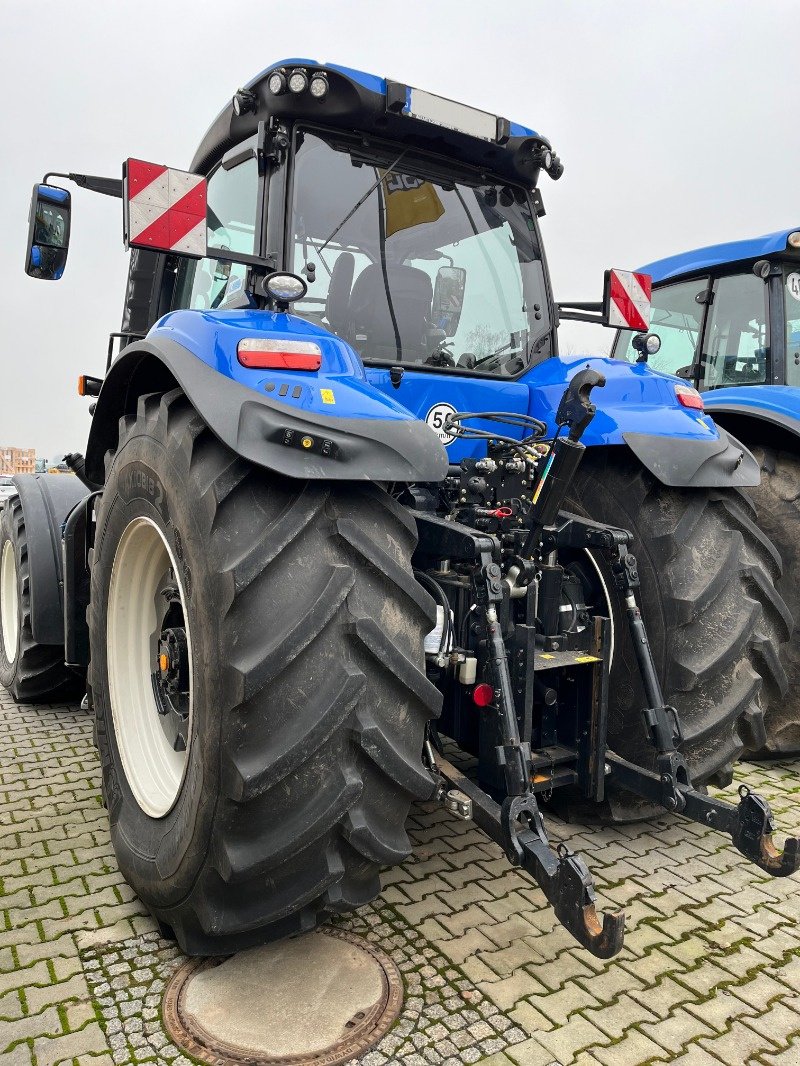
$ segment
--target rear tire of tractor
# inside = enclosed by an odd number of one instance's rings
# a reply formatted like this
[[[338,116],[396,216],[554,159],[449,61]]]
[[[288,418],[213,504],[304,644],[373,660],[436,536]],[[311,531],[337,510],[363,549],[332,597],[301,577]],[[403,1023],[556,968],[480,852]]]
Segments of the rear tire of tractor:
[[[413,577],[410,560],[417,539],[414,521],[386,492],[372,484],[300,482],[253,467],[220,444],[180,390],[141,398],[136,418],[121,419],[118,449],[107,457],[107,482],[98,514],[91,589],[91,689],[113,845],[123,874],[164,930],[172,930],[183,951],[195,955],[227,954],[283,936],[312,929],[329,914],[354,909],[378,895],[380,867],[404,861],[411,849],[404,825],[412,799],[430,799],[436,785],[421,761],[426,725],[440,710],[441,696],[425,677],[423,640],[435,621],[435,604]],[[172,806],[157,817],[146,813],[134,794],[121,754],[133,705],[108,679],[117,677],[113,643],[122,580],[113,580],[114,563],[137,528],[154,530],[172,560],[188,637],[191,684],[185,765]],[[130,778],[141,793],[142,766]]]
[[[83,686],[81,678],[64,665],[64,645],[42,645],[35,642],[31,627],[31,591],[27,540],[22,506],[18,495],[10,498],[0,512],[0,682],[19,703],[53,702],[79,695]]]
[[[747,491],[755,506],[759,526],[774,543],[783,558],[783,573],[776,581],[776,587],[791,612],[796,627],[800,621],[800,459],[796,454],[755,445],[752,450],[760,465],[762,476],[760,486]],[[765,715],[766,743],[749,748],[745,757],[766,758],[797,754],[800,750],[800,634],[796,634],[781,650],[781,660],[787,674],[789,687],[784,699],[771,704]]]
[[[734,764],[745,747],[752,749],[764,744],[765,709],[779,703],[787,680],[777,652],[788,637],[792,618],[774,586],[780,572],[779,554],[755,523],[753,509],[736,490],[688,489],[665,487],[629,454],[605,449],[600,455],[586,454],[573,486],[573,509],[590,517],[631,530],[641,583],[639,600],[667,704],[677,709],[684,734],[683,750],[695,785],[730,784]],[[616,639],[609,698],[609,746],[622,756],[647,767],[654,766],[654,756],[640,711],[646,704],[622,603],[609,575]],[[619,821],[651,815],[656,809],[621,791],[609,797],[612,818]]]

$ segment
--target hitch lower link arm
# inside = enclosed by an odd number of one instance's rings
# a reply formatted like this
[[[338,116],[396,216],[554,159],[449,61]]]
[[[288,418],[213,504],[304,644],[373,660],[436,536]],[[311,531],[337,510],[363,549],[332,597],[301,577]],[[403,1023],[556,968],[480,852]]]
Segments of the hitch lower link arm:
[[[611,780],[620,786],[689,819],[730,834],[733,843],[740,853],[772,876],[788,876],[800,869],[800,838],[788,837],[782,853],[773,844],[774,819],[768,802],[743,785],[739,787],[739,802],[737,806],[709,796],[694,789],[685,759],[675,746],[683,741],[677,710],[665,704],[645,626],[633,591],[639,584],[636,560],[624,544],[617,544],[617,558],[612,567],[616,584],[623,594],[631,637],[649,706],[642,711],[651,741],[657,752],[656,772],[645,770],[610,751],[606,754]]]
[[[476,601],[483,608],[495,686],[495,704],[501,743],[496,748],[497,759],[505,774],[507,796],[501,807],[446,761],[437,756],[437,767],[448,780],[471,800],[474,820],[501,846],[512,865],[521,866],[537,880],[560,921],[579,943],[599,958],[610,958],[622,948],[625,916],[623,911],[604,914],[601,919],[596,910],[596,896],[591,875],[583,860],[561,845],[555,852],[549,842],[541,813],[531,785],[530,744],[520,738],[505,644],[497,614],[497,603],[502,600],[501,571],[489,552],[481,552],[481,567],[475,578]]]

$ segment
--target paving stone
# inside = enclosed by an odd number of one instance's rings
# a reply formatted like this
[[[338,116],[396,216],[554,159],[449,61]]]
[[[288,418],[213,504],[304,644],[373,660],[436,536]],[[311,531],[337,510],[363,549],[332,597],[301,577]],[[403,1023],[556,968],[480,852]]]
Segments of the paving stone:
[[[779,1052],[769,1052],[763,1053],[761,1057],[766,1066],[797,1066],[800,1061],[800,1037],[794,1037],[787,1048]]]
[[[673,1053],[682,1050],[691,1042],[695,1042],[698,1035],[709,1036],[715,1036],[714,1030],[710,1026],[698,1021],[696,1015],[689,1014],[681,1007],[671,1013],[669,1017],[656,1023],[642,1023],[639,1027],[640,1032],[668,1052]]]
[[[579,1052],[591,1047],[595,1051],[598,1046],[611,1044],[610,1038],[599,1031],[597,1027],[584,1018],[579,1016],[570,1020],[569,1024],[537,1035],[537,1041],[551,1052],[553,1058],[564,1066],[571,1066]]]
[[[779,1049],[779,1044],[766,1038],[741,1022],[735,1020],[726,1033],[713,1039],[699,1039],[699,1046],[726,1063],[743,1062],[750,1062],[757,1054]]]
[[[621,995],[612,1005],[605,1004],[595,1009],[587,1008],[581,1009],[580,1014],[585,1020],[589,1021],[599,1033],[616,1040],[621,1039],[625,1033],[634,1027],[644,1027],[644,1023],[657,1024],[658,1016],[641,1002],[627,995]]]
[[[606,1066],[638,1066],[662,1055],[662,1050],[654,1041],[650,1040],[637,1030],[632,1029],[618,1042],[608,1047],[598,1047],[593,1049],[593,1053],[598,1060]]]

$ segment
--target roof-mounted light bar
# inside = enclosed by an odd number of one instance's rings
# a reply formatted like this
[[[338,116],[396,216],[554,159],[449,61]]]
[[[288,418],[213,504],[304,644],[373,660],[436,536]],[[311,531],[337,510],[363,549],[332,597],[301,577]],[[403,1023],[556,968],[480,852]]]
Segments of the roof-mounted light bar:
[[[311,96],[318,100],[322,100],[327,94],[329,90],[328,78],[325,72],[298,66],[293,68],[289,71],[283,67],[275,69],[270,73],[267,83],[270,93],[274,96],[278,96],[288,91],[297,95],[310,91]]]

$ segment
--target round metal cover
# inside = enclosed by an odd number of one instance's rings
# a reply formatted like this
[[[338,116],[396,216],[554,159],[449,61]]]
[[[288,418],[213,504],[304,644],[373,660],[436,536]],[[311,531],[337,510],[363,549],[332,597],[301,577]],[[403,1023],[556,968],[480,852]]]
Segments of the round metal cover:
[[[177,970],[164,992],[163,1019],[170,1038],[191,1056],[211,1066],[242,1064],[273,1066],[336,1066],[363,1054],[384,1036],[402,1010],[403,980],[391,959],[374,945],[348,931],[326,927],[310,934],[252,949],[226,959],[192,959]]]

